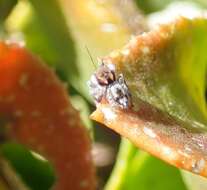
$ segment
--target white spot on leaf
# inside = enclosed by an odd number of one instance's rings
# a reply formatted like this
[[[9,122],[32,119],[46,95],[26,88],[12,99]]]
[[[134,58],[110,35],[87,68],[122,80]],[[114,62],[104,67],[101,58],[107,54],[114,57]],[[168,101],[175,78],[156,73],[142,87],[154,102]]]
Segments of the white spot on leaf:
[[[101,31],[111,33],[116,31],[117,29],[116,25],[111,23],[105,23],[101,25]]]
[[[156,133],[153,133],[155,132],[151,129],[147,127],[144,127],[143,130],[146,135],[152,138],[155,138],[156,137]]]
[[[16,110],[14,113],[14,114],[16,117],[20,117],[23,116],[23,112],[20,110]]]
[[[28,80],[28,75],[24,73],[25,74],[22,74],[19,80],[19,83],[21,87],[26,87]]]
[[[130,50],[128,49],[123,49],[122,52],[123,55],[128,56],[130,54]]]
[[[87,180],[84,180],[80,181],[80,187],[85,188],[89,185]]]
[[[150,51],[149,47],[144,46],[144,47],[141,48],[141,50],[143,53],[144,54],[149,54],[150,52]]]
[[[42,116],[40,115],[42,114],[38,111],[34,111],[30,114],[34,117]]]
[[[117,116],[110,108],[104,108],[106,107],[102,108],[102,113],[103,113],[106,120],[109,121],[115,120]]]
[[[194,163],[192,165],[192,171],[196,173],[201,173],[205,166],[205,161],[203,158],[198,161],[194,161]]]

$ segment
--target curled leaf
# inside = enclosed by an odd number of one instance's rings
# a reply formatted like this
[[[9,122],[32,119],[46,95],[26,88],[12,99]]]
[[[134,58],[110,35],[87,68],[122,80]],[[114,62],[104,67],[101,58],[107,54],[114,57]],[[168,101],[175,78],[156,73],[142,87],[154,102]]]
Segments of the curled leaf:
[[[184,18],[180,18],[166,25],[160,25],[148,32],[134,38],[122,49],[114,52],[103,59],[105,64],[114,63],[116,70],[116,75],[123,74],[132,96],[133,107],[129,109],[121,109],[110,105],[106,102],[97,105],[97,109],[91,116],[91,118],[105,124],[122,135],[128,138],[139,147],[164,160],[173,165],[207,177],[207,150],[206,117],[205,86],[207,55],[206,57],[207,40],[206,36],[207,30],[207,20],[203,18],[199,18],[192,20]]]
[[[5,138],[9,141],[16,141],[25,145],[46,158],[53,164],[56,174],[57,180],[53,189],[61,190],[66,189],[75,189],[73,190],[84,189],[91,190],[95,188],[95,176],[90,153],[90,139],[85,128],[80,124],[80,119],[76,110],[72,106],[68,100],[67,92],[64,88],[62,84],[51,70],[40,61],[23,48],[15,44],[6,44],[0,41],[0,116],[7,119],[6,130],[3,130]]]

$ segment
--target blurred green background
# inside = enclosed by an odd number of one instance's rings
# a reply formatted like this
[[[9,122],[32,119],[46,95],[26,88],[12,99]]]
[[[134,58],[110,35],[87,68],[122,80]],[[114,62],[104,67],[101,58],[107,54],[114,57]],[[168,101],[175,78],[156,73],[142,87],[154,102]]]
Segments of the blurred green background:
[[[134,147],[130,142],[125,139],[121,140],[119,136],[110,130],[99,124],[92,122],[89,118],[89,114],[95,109],[87,87],[86,83],[90,76],[94,71],[94,67],[86,50],[87,47],[96,64],[96,59],[107,54],[113,50],[120,48],[134,35],[150,30],[149,20],[156,17],[155,13],[164,10],[167,6],[178,3],[183,3],[184,8],[190,7],[197,10],[205,10],[207,4],[206,0],[185,1],[165,0],[94,0],[18,0],[0,0],[0,36],[2,40],[7,40],[21,43],[42,59],[50,66],[54,68],[57,74],[68,86],[68,92],[74,107],[80,111],[82,121],[88,129],[91,135],[93,142],[93,147],[92,154],[97,168],[98,182],[98,189],[114,190],[207,190],[207,184],[205,179],[186,172],[181,171],[165,163]],[[20,177],[23,183],[30,189],[35,190],[39,189],[35,184],[42,183],[42,190],[50,189],[55,179],[55,174],[49,162],[40,159],[24,147],[16,144],[7,144],[1,145],[1,151],[2,157],[8,161],[12,168]],[[0,190],[6,190],[7,189],[2,176],[0,179]],[[30,169],[35,167],[35,171]]]

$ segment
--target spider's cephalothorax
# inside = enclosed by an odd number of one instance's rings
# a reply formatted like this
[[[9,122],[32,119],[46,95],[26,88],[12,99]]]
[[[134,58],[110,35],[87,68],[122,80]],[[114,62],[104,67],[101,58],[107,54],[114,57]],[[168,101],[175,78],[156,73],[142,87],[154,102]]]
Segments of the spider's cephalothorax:
[[[110,105],[115,106],[125,109],[130,108],[132,105],[130,92],[122,74],[120,74],[117,79],[115,73],[115,66],[112,64],[107,64],[107,65],[102,62],[102,63],[95,73],[93,74],[88,82],[88,85],[90,89],[90,92],[94,99],[96,104],[97,104],[103,100],[101,99],[105,99]]]
[[[103,85],[108,85],[114,82],[115,80],[115,70],[114,68],[111,64],[108,66],[103,63],[101,65],[95,73],[95,75],[97,79],[99,84],[105,86]]]

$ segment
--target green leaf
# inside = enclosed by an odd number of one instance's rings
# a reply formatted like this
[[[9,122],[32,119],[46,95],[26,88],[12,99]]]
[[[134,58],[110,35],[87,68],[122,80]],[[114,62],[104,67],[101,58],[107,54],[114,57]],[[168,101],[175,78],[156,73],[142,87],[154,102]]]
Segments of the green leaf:
[[[54,172],[54,171],[50,163],[38,155],[30,151],[21,145],[12,143],[8,143],[1,145],[0,149],[1,153],[1,154],[10,164],[17,173],[25,184],[28,185],[31,190],[49,190],[53,184],[55,179]]]
[[[110,177],[105,187],[105,190],[116,190],[123,189],[123,186],[125,185],[127,178],[128,180],[131,176],[128,171],[131,165],[131,161],[132,161],[134,156],[138,150],[127,140],[123,138],[121,142],[119,152],[117,156],[117,160]]]
[[[18,0],[0,0],[0,23],[1,25],[4,20],[9,14],[13,7],[16,5],[17,1]]]
[[[184,190],[186,189],[185,185],[182,180],[180,173],[177,169],[173,167],[168,165],[143,151],[139,150],[127,140],[123,138],[121,146],[115,167],[111,176],[104,190],[121,190],[125,189],[130,190],[134,190],[135,188],[141,190],[151,190],[149,189],[158,190],[164,190],[168,189],[171,190],[177,189],[175,190]]]
[[[182,170],[181,173],[183,177],[183,179],[188,189],[189,190],[203,190],[207,189],[207,182],[206,178],[205,178],[201,176],[196,175],[187,171]]]
[[[153,12],[158,11],[164,8],[169,4],[176,1],[177,0],[164,0],[166,1],[158,0],[135,0],[135,1],[139,7],[140,8],[146,13],[150,13]]]
[[[116,68],[116,74],[123,74],[129,87],[132,97],[133,106],[127,110],[119,109],[108,104],[100,104],[91,117],[96,120],[103,123],[128,138],[138,146],[145,150],[175,166],[185,169],[207,177],[206,152],[207,135],[206,130],[207,122],[206,118],[207,114],[205,97],[207,58],[206,54],[207,44],[207,40],[206,36],[207,30],[207,20],[203,18],[192,19],[180,18],[165,25],[158,26],[148,33],[138,36],[130,41],[124,48],[113,53],[109,56],[104,58],[106,62],[114,63]]]
[[[160,0],[135,0],[136,3],[139,8],[141,9],[147,14],[155,12],[158,12],[170,5],[176,3],[191,3],[195,4],[196,3],[198,5],[203,6],[201,7],[206,8],[207,6],[207,2],[204,0],[164,0],[166,1]],[[174,11],[176,12],[176,8]]]
[[[137,152],[133,159],[129,169],[128,180],[125,181],[125,184],[123,189],[127,189],[132,190],[136,187],[137,187],[141,190],[148,190],[152,189],[157,190],[163,190],[167,189],[172,190],[176,189],[177,190],[184,190],[186,189],[185,185],[182,180],[179,170],[175,168],[152,156],[151,156],[145,152],[141,151]]]

